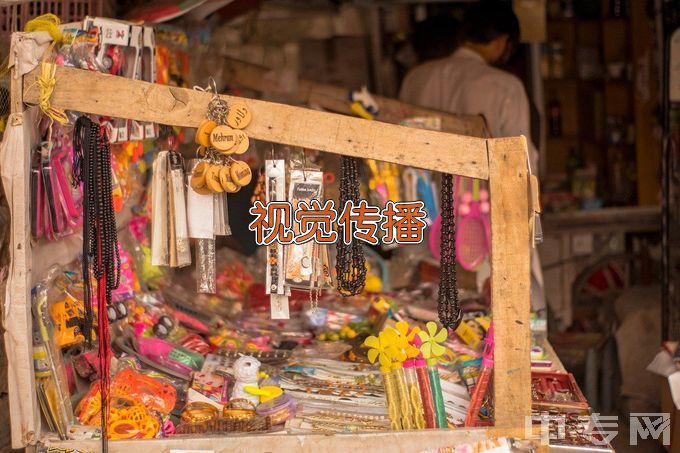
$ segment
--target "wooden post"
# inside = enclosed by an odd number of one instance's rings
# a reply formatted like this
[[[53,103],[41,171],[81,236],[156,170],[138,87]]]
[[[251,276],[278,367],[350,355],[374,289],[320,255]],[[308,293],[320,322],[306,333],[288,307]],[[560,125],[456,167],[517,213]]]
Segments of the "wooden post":
[[[12,237],[10,242],[12,249],[12,260],[10,268],[8,295],[9,297],[8,312],[2,316],[15,322],[5,326],[7,330],[4,335],[8,361],[11,365],[8,371],[8,390],[11,416],[13,420],[19,419],[20,423],[12,422],[11,427],[13,448],[23,448],[28,444],[36,441],[39,430],[40,418],[36,396],[32,357],[31,266],[32,261],[30,227],[30,155],[25,148],[6,149],[13,155],[9,159],[16,167],[4,170],[5,173],[14,173],[11,187],[5,187],[8,202],[11,208],[11,221]],[[14,66],[11,71],[10,91],[11,95],[10,104],[11,112],[8,122],[8,129],[14,126],[21,125],[24,120],[24,113],[22,77],[17,75]],[[26,141],[32,135],[22,130]],[[13,34],[12,45],[13,50],[17,37]],[[16,177],[17,173],[21,173],[22,177]]]
[[[530,252],[529,221],[529,177],[527,167],[527,146],[525,137],[488,139],[490,200],[491,206],[491,287],[492,313],[495,337],[494,369],[494,402],[495,426],[499,428],[524,426],[525,417],[531,415],[530,374]]]

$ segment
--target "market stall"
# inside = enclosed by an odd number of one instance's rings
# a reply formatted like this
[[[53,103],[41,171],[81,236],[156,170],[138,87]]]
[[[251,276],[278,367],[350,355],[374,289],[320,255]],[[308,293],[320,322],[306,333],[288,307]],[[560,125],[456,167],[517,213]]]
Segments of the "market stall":
[[[357,432],[333,435],[286,430],[245,433],[229,429],[227,434],[202,431],[181,431],[188,408],[184,407],[180,432],[173,436],[110,441],[111,450],[166,451],[177,448],[220,451],[345,451],[349,448],[382,449],[388,442],[406,452],[500,437],[527,438],[526,419],[532,415],[531,348],[529,312],[529,252],[532,241],[534,215],[538,209],[537,185],[528,172],[526,143],[523,137],[485,139],[406,127],[291,106],[159,84],[43,62],[35,68],[20,64],[17,59],[13,68],[11,125],[30,134],[36,109],[25,107],[38,105],[44,113],[67,110],[100,117],[202,129],[210,106],[222,101],[230,106],[243,106],[252,119],[242,130],[249,139],[310,149],[346,156],[370,159],[488,181],[489,199],[491,294],[495,348],[493,352],[493,426],[451,428],[445,417],[432,429],[413,430],[406,422],[397,423],[393,416],[379,418],[400,431]],[[37,277],[31,274],[34,263],[50,257],[34,254],[31,245],[31,154],[25,146],[5,147],[5,186],[12,211],[12,269],[4,313],[10,366],[9,378],[11,399],[13,446],[18,448],[38,443],[57,448],[96,449],[101,441],[95,438],[60,439],[42,425],[39,400],[29,395],[36,395],[37,376],[29,357],[35,357],[31,291]],[[441,334],[432,322],[420,334],[423,342],[433,345]],[[14,49],[19,49],[23,40],[35,40],[35,36],[14,35]],[[77,127],[100,127],[79,118]],[[125,318],[119,306],[111,306],[117,319]],[[420,350],[428,359],[437,347],[433,346]],[[99,310],[99,325],[107,323],[104,310]],[[398,326],[380,332],[398,336]],[[271,414],[261,418],[268,428],[272,425]],[[386,373],[382,377],[390,406]],[[383,352],[368,353],[371,362]],[[218,148],[219,138],[212,137],[213,147]],[[365,346],[379,348],[366,339]],[[195,192],[205,188],[191,184]],[[230,222],[249,222],[231,217]],[[437,356],[432,363],[436,373]]]

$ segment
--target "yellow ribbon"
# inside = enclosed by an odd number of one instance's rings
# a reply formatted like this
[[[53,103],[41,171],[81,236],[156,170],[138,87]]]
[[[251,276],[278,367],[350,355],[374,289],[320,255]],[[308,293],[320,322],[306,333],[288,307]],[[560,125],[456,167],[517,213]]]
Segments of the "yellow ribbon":
[[[60,18],[53,14],[44,14],[26,22],[25,31],[28,32],[45,31],[49,33],[53,41],[49,48],[45,52],[42,63],[42,72],[36,82],[40,90],[39,101],[39,106],[41,110],[46,116],[50,118],[50,137],[51,135],[51,127],[54,121],[64,124],[68,124],[68,118],[63,109],[59,109],[51,106],[50,99],[56,84],[56,65],[47,62],[47,58],[51,55],[52,49],[57,45],[63,42],[63,34],[59,26],[61,23]]]
[[[62,124],[68,124],[68,118],[63,109],[59,109],[51,106],[50,99],[56,84],[56,65],[45,61],[42,61],[42,72],[37,81],[38,86],[40,90],[39,101],[40,110],[53,121],[56,121]]]

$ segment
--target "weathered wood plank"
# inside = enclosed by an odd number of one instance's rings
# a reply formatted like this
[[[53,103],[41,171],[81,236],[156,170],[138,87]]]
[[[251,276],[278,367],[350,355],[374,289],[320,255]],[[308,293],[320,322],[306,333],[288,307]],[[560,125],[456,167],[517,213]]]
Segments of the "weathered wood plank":
[[[306,435],[253,434],[249,435],[186,437],[173,437],[165,439],[109,441],[109,449],[110,453],[134,451],[136,453],[166,453],[173,449],[212,451],[216,453],[253,452],[345,453],[349,451],[389,451],[393,453],[410,453],[424,450],[456,445],[465,442],[479,441],[492,438],[504,437],[527,438],[524,429],[499,429],[491,427],[487,428],[422,430],[416,431],[393,431],[378,433],[339,434],[333,435],[312,434]],[[100,451],[100,440],[91,441],[48,441],[46,446],[61,449],[77,449],[81,451]]]
[[[372,95],[379,107],[380,112],[375,120],[395,124],[399,124],[404,118],[417,116],[441,118],[442,132],[452,133],[475,137],[485,137],[485,124],[481,115],[454,115],[450,113],[421,107],[391,98],[376,95]],[[299,102],[308,105],[317,105],[334,112],[353,116],[348,99],[349,89],[329,84],[325,84],[299,79],[297,83],[297,97]],[[264,78],[271,71],[265,67],[226,57],[223,63],[223,71],[225,75],[225,80],[230,84],[261,92],[265,91],[269,82]]]
[[[529,325],[530,297],[529,181],[526,157],[526,141],[524,137],[488,140],[489,154],[491,221],[491,294],[495,339],[494,368],[494,411],[496,427],[514,427],[524,423],[525,417],[531,415],[530,370],[530,330]]]
[[[1,159],[12,164],[3,169],[3,179],[8,177],[12,184],[4,186],[11,211],[11,221],[12,237],[10,242],[12,260],[8,282],[7,294],[10,300],[8,312],[3,314],[6,318],[4,338],[7,351],[8,363],[12,365],[8,370],[8,385],[9,405],[12,419],[11,430],[13,448],[23,448],[29,443],[36,441],[40,420],[36,396],[33,366],[31,362],[32,352],[32,322],[30,293],[31,289],[31,274],[32,252],[30,241],[30,154],[28,150],[29,144],[24,142],[24,147],[6,148],[7,155]],[[9,129],[35,118],[27,116],[22,101],[22,79],[17,77],[13,68],[11,72],[11,114],[8,120],[9,126],[5,134],[9,133]],[[35,135],[35,131],[20,131],[27,141]]]
[[[248,104],[253,114],[253,120],[246,130],[251,138],[357,157],[364,157],[416,167],[484,179],[488,178],[488,166],[485,139],[418,129],[263,101],[222,96],[228,103],[238,99]],[[51,100],[52,106],[86,113],[139,120],[184,127],[197,127],[205,115],[211,94],[198,91],[155,84],[76,69],[59,67],[57,71],[56,84]],[[24,101],[30,104],[38,103],[39,91],[34,79],[41,73],[39,68],[25,77]]]

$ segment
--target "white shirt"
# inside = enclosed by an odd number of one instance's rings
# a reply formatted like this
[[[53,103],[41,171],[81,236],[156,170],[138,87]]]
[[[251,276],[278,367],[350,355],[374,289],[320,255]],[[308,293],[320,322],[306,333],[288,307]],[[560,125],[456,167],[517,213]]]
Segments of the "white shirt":
[[[523,135],[527,138],[532,164],[532,169],[536,169],[537,153],[530,140],[530,113],[528,99],[522,82],[516,76],[487,64],[481,55],[466,47],[461,47],[448,57],[419,65],[408,73],[402,85],[400,96],[402,101],[420,106],[462,115],[483,115],[493,137],[503,137]]]

